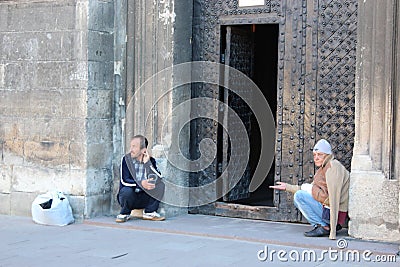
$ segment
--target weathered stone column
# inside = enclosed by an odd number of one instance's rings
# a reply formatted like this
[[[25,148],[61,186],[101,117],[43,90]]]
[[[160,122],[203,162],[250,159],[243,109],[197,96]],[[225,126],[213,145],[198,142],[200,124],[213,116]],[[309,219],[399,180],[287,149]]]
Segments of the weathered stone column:
[[[398,1],[368,1],[359,1],[359,17],[357,66],[356,83],[356,132],[351,174],[350,199],[349,213],[350,217],[349,234],[359,238],[392,241],[400,240],[399,221],[399,180],[396,174],[399,167],[393,159],[398,157],[398,150],[394,149],[398,133],[395,129],[399,112],[398,99],[399,85],[396,81],[399,70],[395,61],[399,53],[397,35],[398,28],[392,26],[398,24]]]
[[[87,53],[88,75],[87,91],[86,114],[86,140],[87,153],[86,157],[87,165],[85,199],[85,216],[88,217],[99,215],[110,214],[112,174],[113,144],[114,104],[114,87],[113,83],[114,71],[114,0],[89,0],[82,3],[88,5],[87,18]]]

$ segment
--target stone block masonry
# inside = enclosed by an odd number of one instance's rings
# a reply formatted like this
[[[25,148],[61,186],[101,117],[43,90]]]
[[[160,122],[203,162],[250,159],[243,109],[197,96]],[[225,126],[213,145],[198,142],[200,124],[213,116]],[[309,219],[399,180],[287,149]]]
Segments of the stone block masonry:
[[[97,1],[60,0],[56,1],[0,1],[0,199],[0,213],[30,216],[30,204],[36,196],[49,190],[58,190],[63,192],[69,197],[76,220],[109,212],[111,185],[113,149],[112,145],[113,111],[113,53],[114,1]]]

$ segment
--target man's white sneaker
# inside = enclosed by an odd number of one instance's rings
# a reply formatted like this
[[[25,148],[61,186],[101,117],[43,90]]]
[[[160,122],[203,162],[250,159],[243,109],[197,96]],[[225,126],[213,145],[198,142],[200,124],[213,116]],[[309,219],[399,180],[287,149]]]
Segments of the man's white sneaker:
[[[130,215],[119,214],[118,216],[117,214],[116,221],[118,223],[122,223],[128,221],[130,219]]]
[[[150,213],[145,213],[143,210],[143,219],[146,220],[160,221],[165,220],[165,217],[161,216],[160,214],[155,211]]]

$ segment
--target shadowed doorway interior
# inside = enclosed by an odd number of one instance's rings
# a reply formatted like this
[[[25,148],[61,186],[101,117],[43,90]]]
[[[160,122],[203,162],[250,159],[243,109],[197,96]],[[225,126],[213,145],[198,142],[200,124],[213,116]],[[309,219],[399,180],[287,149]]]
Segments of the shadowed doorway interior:
[[[279,28],[278,24],[252,24],[250,25],[232,25],[222,26],[221,31],[221,62],[241,71],[253,80],[262,92],[268,103],[275,119],[276,118],[277,100],[277,80],[278,58],[278,44]],[[257,121],[246,103],[233,93],[224,90],[225,97],[219,100],[228,102],[228,104],[239,116],[245,125],[248,132],[250,143],[250,157],[247,169],[240,181],[229,193],[219,200],[228,203],[242,204],[253,206],[274,206],[273,195],[273,190],[269,189],[269,185],[274,184],[274,163],[262,185],[254,192],[249,193],[249,185],[259,159],[262,138]],[[220,144],[220,150],[224,149]],[[228,150],[228,161],[229,159],[229,147]],[[246,93],[251,95],[251,91]],[[229,97],[225,96],[229,93]]]

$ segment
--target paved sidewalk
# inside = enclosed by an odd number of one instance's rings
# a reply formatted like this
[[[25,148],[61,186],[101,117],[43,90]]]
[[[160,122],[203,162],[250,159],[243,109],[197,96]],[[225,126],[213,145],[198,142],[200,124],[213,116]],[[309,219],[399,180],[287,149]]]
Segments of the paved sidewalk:
[[[100,217],[63,227],[44,226],[33,223],[30,217],[0,216],[0,266],[111,266],[115,265],[132,266],[261,266],[265,265],[284,266],[399,266],[400,257],[393,257],[399,249],[397,244],[355,240],[347,236],[345,230],[340,232],[336,241],[325,238],[305,238],[303,232],[309,230],[311,226],[300,224],[271,222],[199,215],[184,215],[157,222],[134,219],[122,224],[114,223],[114,217]],[[380,259],[392,260],[392,263],[376,263]],[[340,238],[340,245],[346,245],[346,249],[339,249],[337,243]]]

